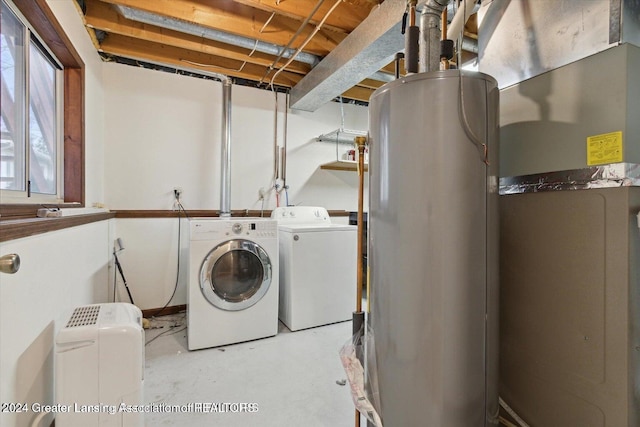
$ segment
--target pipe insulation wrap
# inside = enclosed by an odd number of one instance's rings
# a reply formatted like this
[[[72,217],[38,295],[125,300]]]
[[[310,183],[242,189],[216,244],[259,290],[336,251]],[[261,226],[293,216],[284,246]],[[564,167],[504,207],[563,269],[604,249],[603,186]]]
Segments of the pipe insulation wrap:
[[[419,40],[420,30],[418,26],[410,26],[407,30],[405,37],[405,69],[406,73],[417,73],[419,69],[418,67],[419,63]]]

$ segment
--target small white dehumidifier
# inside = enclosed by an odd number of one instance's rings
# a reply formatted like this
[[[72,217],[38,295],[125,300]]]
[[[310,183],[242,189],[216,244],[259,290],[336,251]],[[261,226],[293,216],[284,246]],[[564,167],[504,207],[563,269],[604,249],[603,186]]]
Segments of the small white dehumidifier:
[[[144,374],[144,331],[142,327],[142,313],[136,306],[126,303],[106,303],[79,307],[75,309],[68,322],[57,334],[55,362],[56,402],[59,409],[55,421],[56,427],[123,426],[144,426],[143,396]]]

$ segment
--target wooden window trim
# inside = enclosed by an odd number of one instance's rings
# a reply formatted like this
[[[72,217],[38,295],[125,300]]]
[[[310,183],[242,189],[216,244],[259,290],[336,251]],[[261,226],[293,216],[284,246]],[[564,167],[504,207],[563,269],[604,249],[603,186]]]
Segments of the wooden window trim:
[[[108,212],[103,213],[89,214],[56,218],[36,218],[0,221],[0,242],[5,242],[20,238],[22,238],[53,231],[74,227],[99,221],[109,220],[115,217],[115,214]]]
[[[63,195],[64,203],[59,207],[85,207],[85,147],[84,114],[85,70],[83,61],[52,12],[44,0],[13,0],[13,2],[64,67],[64,140],[63,144],[64,156],[64,186]],[[36,203],[32,204],[8,204],[0,203],[0,220],[23,218],[34,218],[40,205]]]

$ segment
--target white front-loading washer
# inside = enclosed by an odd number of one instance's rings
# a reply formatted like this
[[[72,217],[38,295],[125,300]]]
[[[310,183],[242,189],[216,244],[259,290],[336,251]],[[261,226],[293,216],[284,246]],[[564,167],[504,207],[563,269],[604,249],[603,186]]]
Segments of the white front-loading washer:
[[[188,220],[188,243],[183,250],[188,261],[187,276],[187,337],[189,350],[213,347],[257,339],[276,335],[278,328],[278,301],[279,275],[277,222],[271,219],[257,218],[197,218]]]
[[[351,319],[356,307],[357,237],[357,227],[352,225],[332,224],[326,208],[318,207],[297,207],[277,207],[272,213],[272,217],[278,220],[280,268],[279,319],[292,331],[334,323]]]

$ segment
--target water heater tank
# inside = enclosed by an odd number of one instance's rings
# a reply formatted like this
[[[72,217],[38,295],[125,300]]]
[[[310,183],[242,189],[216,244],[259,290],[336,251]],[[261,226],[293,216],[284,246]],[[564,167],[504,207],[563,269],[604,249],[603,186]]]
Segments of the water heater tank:
[[[498,425],[498,169],[497,145],[499,93],[495,79],[484,74],[453,70],[410,75],[387,84],[375,92],[370,101],[370,193],[369,206],[370,323],[374,334],[382,423],[389,426],[436,426],[459,427]]]

